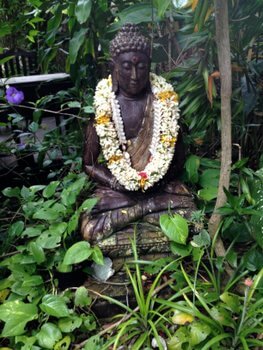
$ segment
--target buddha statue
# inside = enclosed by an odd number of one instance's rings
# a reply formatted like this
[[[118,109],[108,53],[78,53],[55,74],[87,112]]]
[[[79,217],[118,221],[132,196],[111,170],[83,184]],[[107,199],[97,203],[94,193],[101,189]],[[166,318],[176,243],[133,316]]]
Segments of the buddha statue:
[[[111,75],[107,78],[100,81],[97,86],[94,99],[95,117],[89,120],[85,135],[84,160],[85,171],[96,184],[94,195],[99,200],[91,213],[84,214],[81,221],[81,232],[85,240],[96,243],[136,222],[141,221],[158,225],[160,214],[168,211],[172,212],[180,208],[188,208],[192,206],[192,198],[185,186],[177,180],[183,166],[185,156],[181,133],[178,121],[179,117],[178,98],[172,87],[165,79],[150,72],[150,44],[147,38],[140,33],[138,26],[131,24],[125,24],[110,44],[110,60]],[[102,153],[104,161],[98,156]]]

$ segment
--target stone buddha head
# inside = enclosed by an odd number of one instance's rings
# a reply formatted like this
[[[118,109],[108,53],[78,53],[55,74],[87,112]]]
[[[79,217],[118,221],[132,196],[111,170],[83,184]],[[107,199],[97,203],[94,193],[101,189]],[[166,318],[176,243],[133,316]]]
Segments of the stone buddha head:
[[[131,24],[126,24],[121,29],[116,36],[110,43],[110,47],[111,63],[110,61],[113,86],[113,91],[118,94],[119,93],[127,97],[133,98],[146,92],[150,87],[149,79],[150,65],[151,62],[150,57],[150,44],[148,39],[141,34],[137,25]]]

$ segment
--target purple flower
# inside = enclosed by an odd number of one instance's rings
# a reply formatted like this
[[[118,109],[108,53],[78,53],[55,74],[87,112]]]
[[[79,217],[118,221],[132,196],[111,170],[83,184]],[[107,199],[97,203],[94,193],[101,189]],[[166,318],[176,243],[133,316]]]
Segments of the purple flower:
[[[7,101],[12,104],[20,104],[24,99],[24,95],[23,91],[20,91],[13,87],[8,87],[6,90],[6,96],[5,96]]]

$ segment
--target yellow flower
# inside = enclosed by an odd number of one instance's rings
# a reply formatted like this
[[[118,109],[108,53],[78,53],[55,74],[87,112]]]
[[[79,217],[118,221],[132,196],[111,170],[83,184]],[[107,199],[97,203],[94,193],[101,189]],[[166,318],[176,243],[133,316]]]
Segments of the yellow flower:
[[[109,115],[104,114],[99,116],[96,119],[96,124],[99,125],[107,124],[109,123],[111,119]]]
[[[177,140],[176,137],[172,137],[165,135],[161,135],[160,141],[163,143],[168,143],[171,147],[175,145],[174,144],[176,143]]]
[[[141,178],[139,181],[139,185],[141,189],[144,189],[144,187],[146,183],[147,179],[145,178]]]
[[[178,102],[178,97],[177,93],[176,93],[173,91],[163,91],[159,93],[158,92],[157,98],[161,101],[163,102],[167,100],[168,99],[170,99],[175,102]]]
[[[122,159],[124,157],[121,155],[113,155],[113,156],[109,158],[108,162],[110,163],[108,164],[111,164],[118,161]]]

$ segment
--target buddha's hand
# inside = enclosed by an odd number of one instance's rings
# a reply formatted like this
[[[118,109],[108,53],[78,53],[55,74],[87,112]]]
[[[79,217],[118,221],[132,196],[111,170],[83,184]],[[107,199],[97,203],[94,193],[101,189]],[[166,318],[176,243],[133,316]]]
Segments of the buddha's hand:
[[[112,189],[118,191],[126,191],[126,190],[122,185],[121,186],[117,180],[111,173],[108,169],[100,165],[95,165],[89,166],[91,165],[85,165],[85,171],[91,178],[100,183],[111,188]]]

